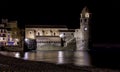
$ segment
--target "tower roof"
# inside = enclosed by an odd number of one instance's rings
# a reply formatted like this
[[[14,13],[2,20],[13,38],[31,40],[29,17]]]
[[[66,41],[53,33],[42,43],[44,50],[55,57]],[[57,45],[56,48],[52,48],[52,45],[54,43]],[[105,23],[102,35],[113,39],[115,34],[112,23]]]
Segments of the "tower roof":
[[[89,12],[89,10],[87,6],[86,6],[82,9],[81,13],[84,14],[84,13]]]

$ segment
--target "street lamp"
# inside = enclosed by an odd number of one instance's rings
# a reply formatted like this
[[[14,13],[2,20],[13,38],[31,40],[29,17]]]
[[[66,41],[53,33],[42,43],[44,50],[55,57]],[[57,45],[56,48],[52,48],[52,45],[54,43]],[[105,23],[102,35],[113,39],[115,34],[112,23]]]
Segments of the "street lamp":
[[[28,40],[26,37],[25,41],[27,42]]]
[[[61,46],[63,47],[64,46],[64,42],[63,37],[64,39],[64,34],[63,33],[59,35],[61,39]]]

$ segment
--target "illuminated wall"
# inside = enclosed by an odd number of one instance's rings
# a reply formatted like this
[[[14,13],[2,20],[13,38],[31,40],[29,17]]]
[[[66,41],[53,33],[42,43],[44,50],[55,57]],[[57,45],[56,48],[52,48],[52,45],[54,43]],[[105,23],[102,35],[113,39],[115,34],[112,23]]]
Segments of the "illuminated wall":
[[[80,22],[80,29],[76,29],[74,35],[75,39],[76,37],[76,42],[77,50],[84,50],[88,49],[89,39],[89,16],[90,18],[89,14],[90,14],[87,7],[83,8],[83,9],[80,15],[81,15]]]
[[[63,29],[64,30],[68,29],[66,28],[59,28],[61,29],[57,28],[25,28],[25,36],[26,38],[35,39],[36,36],[59,36],[60,34],[59,30]]]
[[[25,38],[28,39],[36,39],[37,43],[37,47],[38,46],[42,44],[43,46],[42,42],[45,43],[45,42],[51,44],[49,43],[53,44],[54,43],[55,44],[60,43],[61,45],[61,38],[66,42],[73,38],[74,38],[74,32],[72,31],[71,33],[71,29],[69,32],[69,30],[66,26],[66,28],[59,28],[59,26],[55,28],[53,28],[45,27],[43,24],[43,26],[39,28],[39,24],[38,27],[34,28],[34,25],[31,26],[33,27],[29,27],[27,28],[26,26],[25,31]],[[63,34],[63,37],[60,36]]]

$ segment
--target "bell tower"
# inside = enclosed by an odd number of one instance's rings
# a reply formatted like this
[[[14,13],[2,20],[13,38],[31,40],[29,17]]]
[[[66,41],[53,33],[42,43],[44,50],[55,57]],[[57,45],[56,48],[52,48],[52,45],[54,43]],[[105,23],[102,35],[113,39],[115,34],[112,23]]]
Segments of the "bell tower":
[[[89,22],[90,14],[87,7],[84,7],[80,15],[81,16],[80,19],[80,27],[82,38],[81,37],[82,43],[84,45],[81,45],[85,48],[83,49],[88,49],[89,41]]]
[[[76,58],[74,63],[76,64],[74,65],[82,66],[80,65],[85,66],[91,66],[91,64],[89,56],[87,51],[89,48],[90,39],[89,41],[90,37],[90,27],[89,26],[90,14],[87,7],[84,7],[81,13],[80,14],[80,29],[76,29],[75,32],[74,37],[75,35],[76,43],[76,51],[74,57],[75,55],[75,59]],[[79,51],[80,50],[82,51]],[[78,58],[80,59],[77,59]]]

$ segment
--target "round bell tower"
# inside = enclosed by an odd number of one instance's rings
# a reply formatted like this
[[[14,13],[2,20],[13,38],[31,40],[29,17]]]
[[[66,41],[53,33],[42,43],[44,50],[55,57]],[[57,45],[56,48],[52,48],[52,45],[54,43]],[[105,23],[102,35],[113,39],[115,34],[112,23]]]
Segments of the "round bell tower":
[[[83,43],[82,42],[84,49],[88,49],[89,39],[89,30],[90,32],[89,27],[89,23],[90,15],[89,11],[87,7],[84,7],[80,15],[81,16],[80,19],[80,27],[82,38],[83,39],[81,39]]]

